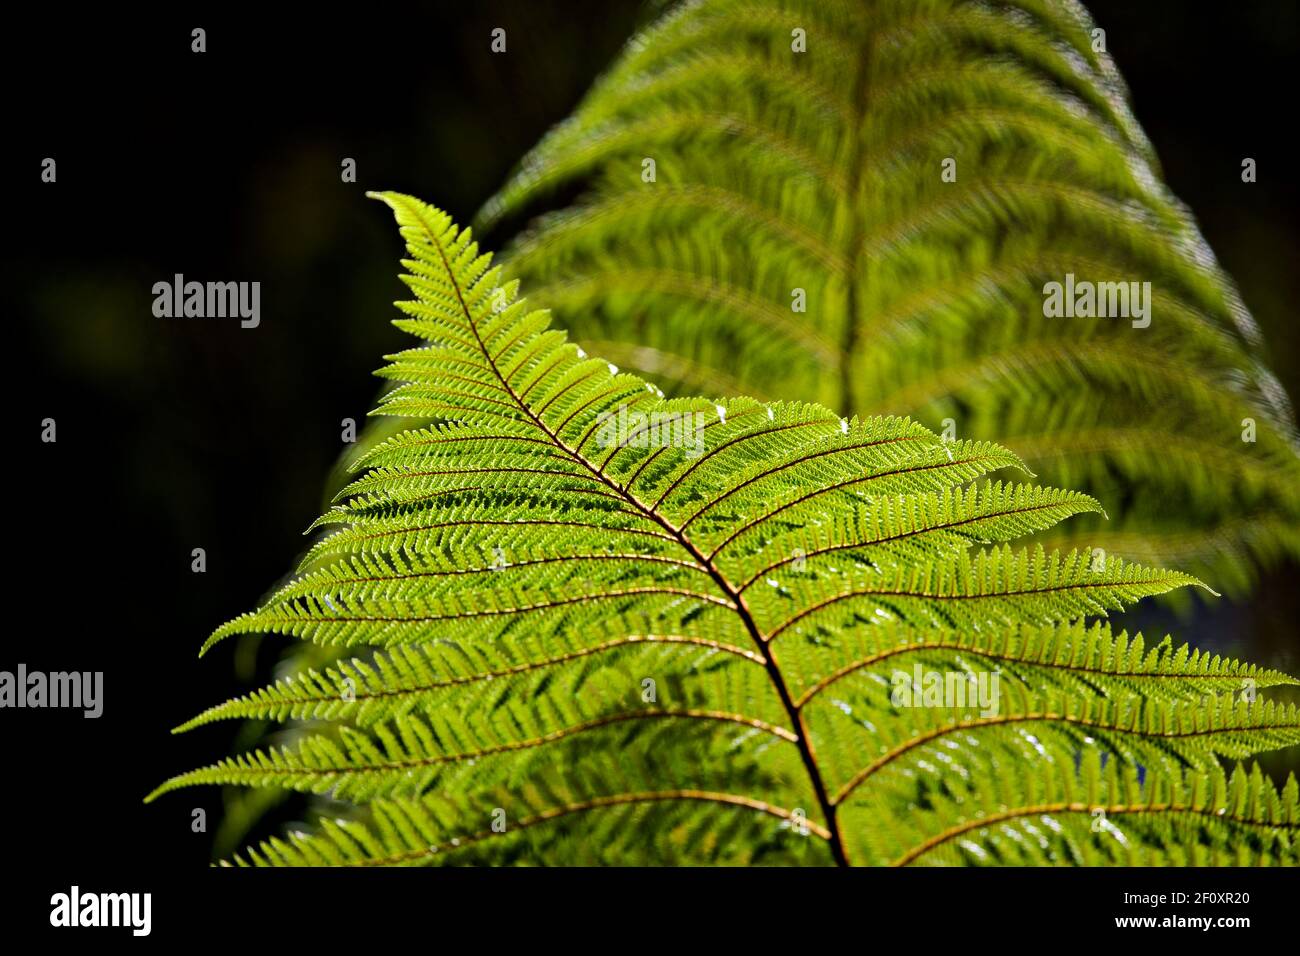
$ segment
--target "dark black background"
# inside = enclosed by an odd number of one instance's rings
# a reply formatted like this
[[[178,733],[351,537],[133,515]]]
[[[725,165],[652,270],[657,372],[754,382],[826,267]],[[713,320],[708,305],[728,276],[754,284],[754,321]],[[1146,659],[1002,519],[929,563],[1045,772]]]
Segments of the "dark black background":
[[[218,790],[192,789],[145,807],[140,799],[163,778],[229,752],[238,729],[225,724],[173,738],[168,729],[205,707],[263,682],[282,645],[268,643],[237,675],[234,641],[199,661],[196,650],[213,627],[248,608],[291,567],[341,448],[340,419],[365,415],[379,385],[369,374],[404,336],[391,327],[399,245],[387,211],[362,197],[369,187],[405,190],[439,204],[465,223],[548,126],[565,117],[645,14],[638,4],[525,0],[439,8],[317,7],[293,16],[209,12],[84,16],[51,6],[4,30],[6,223],[5,292],[17,302],[5,343],[10,488],[4,510],[10,583],[0,669],[105,671],[105,714],[97,721],[64,711],[2,711],[6,867],[35,901],[11,920],[45,922],[49,893],[73,884],[151,888],[199,877],[211,857],[211,836],[190,832],[191,809],[205,807],[212,828],[222,812]],[[1095,0],[1091,4],[1175,192],[1187,202],[1266,333],[1273,363],[1292,395],[1300,395],[1300,338],[1293,317],[1300,290],[1294,154],[1289,153],[1298,7],[1288,0],[1244,0],[1230,5],[1159,0]],[[1266,663],[1295,665],[1296,567],[1272,573],[1250,606],[1202,608],[1172,629]],[[262,281],[262,327],[243,331],[236,321],[169,322],[151,316],[152,284],[176,274]],[[1259,183],[1240,184],[1241,157],[1258,159]],[[508,54],[489,53],[489,31],[507,29]],[[356,158],[359,183],[340,183],[341,158]],[[58,444],[41,444],[39,422],[57,419]],[[190,53],[192,27],[207,29],[208,53]],[[57,159],[58,183],[40,183],[40,160]],[[206,548],[208,573],[190,573],[193,547]]]

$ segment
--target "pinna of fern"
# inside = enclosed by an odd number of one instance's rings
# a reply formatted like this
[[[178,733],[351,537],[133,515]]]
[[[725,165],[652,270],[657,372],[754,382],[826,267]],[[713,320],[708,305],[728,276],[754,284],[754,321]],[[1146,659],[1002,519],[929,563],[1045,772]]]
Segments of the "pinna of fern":
[[[768,399],[815,400],[846,415],[904,414],[964,436],[996,436],[1050,483],[1085,491],[1108,503],[1111,521],[1090,515],[1041,537],[1050,546],[1086,543],[1129,558],[1186,568],[1235,593],[1247,588],[1257,565],[1300,554],[1300,455],[1291,403],[1265,365],[1257,326],[1187,212],[1162,183],[1155,153],[1135,119],[1101,31],[1075,0],[698,0],[676,4],[635,38],[569,119],[549,133],[478,216],[479,228],[526,224],[505,253],[507,265],[586,347],[684,394],[719,388]],[[1072,281],[1151,286],[1146,319],[1045,315],[1045,289]],[[1230,167],[1219,171],[1226,189],[1250,189]]]
[[[1220,763],[1300,741],[1300,712],[1258,694],[1293,677],[1120,633],[1085,619],[1197,581],[1187,574],[1012,543],[1100,505],[1082,493],[983,478],[1021,462],[992,442],[947,441],[906,418],[842,418],[817,404],[661,397],[656,387],[572,346],[444,213],[406,196],[384,193],[408,246],[404,328],[425,343],[392,356],[385,374],[401,380],[376,411],[437,422],[401,432],[369,449],[322,525],[332,530],[309,555],[303,572],[257,609],[218,629],[204,648],[235,634],[277,633],[354,655],[205,711],[179,730],[235,718],[301,723],[299,743],[238,756],[170,779],[149,796],[204,783],[327,794],[347,814],[248,850],[237,863],[308,865],[468,863],[1295,863],[1300,814],[1294,778],[1279,791],[1256,770],[1223,771]],[[897,675],[925,671],[995,684],[998,699],[915,706],[896,697]],[[653,422],[693,422],[699,429],[644,441]]]

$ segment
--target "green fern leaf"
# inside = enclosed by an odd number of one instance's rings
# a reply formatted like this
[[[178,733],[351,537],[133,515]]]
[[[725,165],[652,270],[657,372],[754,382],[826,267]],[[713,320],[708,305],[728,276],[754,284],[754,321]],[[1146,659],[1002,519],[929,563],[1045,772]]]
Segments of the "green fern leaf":
[[[906,418],[842,419],[818,405],[662,398],[654,386],[572,346],[445,214],[403,195],[385,194],[408,245],[406,327],[428,345],[392,356],[386,373],[405,383],[383,397],[378,413],[439,421],[392,435],[363,454],[300,573],[256,610],[217,629],[204,648],[235,634],[278,633],[347,657],[205,711],[179,730],[235,718],[295,722],[293,742],[236,756],[168,780],[149,797],[200,783],[319,794],[349,814],[251,850],[236,862],[284,864],[565,863],[854,863],[1214,861],[1296,862],[1295,780],[1279,793],[1257,774],[1226,779],[1218,762],[1300,742],[1300,711],[1255,695],[1293,678],[1084,623],[1143,597],[1201,583],[1190,575],[1012,542],[1100,507],[1085,494],[983,479],[1019,459],[993,443],[947,441]],[[899,696],[900,676],[913,674],[916,697]],[[1094,808],[1108,815],[1108,828],[1090,829]],[[1029,831],[1052,835],[1022,847]]]

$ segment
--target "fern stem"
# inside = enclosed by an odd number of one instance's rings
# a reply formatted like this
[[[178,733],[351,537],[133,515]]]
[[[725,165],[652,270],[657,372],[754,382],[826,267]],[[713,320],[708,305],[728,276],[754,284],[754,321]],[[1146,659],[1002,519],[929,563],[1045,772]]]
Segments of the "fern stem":
[[[1237,816],[1229,816],[1221,811],[1180,804],[1170,804],[1092,806],[1082,802],[1043,804],[997,813],[966,822],[939,833],[913,848],[889,865],[896,867],[908,866],[921,856],[946,842],[972,830],[1013,819],[1038,814],[1065,813],[1090,813],[1095,810],[1102,810],[1107,815],[1154,813],[1183,813],[1208,817],[1214,820],[1257,826],[1268,826],[1300,830],[1300,824],[1281,821],[1266,822]]]
[[[847,206],[852,223],[848,241],[842,253],[848,264],[847,293],[843,349],[840,356],[841,390],[839,411],[845,415],[854,413],[853,363],[858,337],[860,299],[858,285],[866,231],[860,199],[860,193],[867,156],[863,141],[866,134],[870,89],[868,81],[871,73],[873,36],[868,26],[852,88],[851,108],[856,108],[855,122],[850,128],[851,146],[847,164],[849,183],[847,190]]]
[[[1215,726],[1185,730],[1166,731],[1147,728],[1140,731],[1136,725],[1129,727],[1117,720],[1108,723],[1066,713],[1043,712],[986,717],[957,721],[952,724],[927,731],[896,746],[856,774],[833,798],[835,805],[841,804],[871,776],[906,753],[929,742],[958,731],[1031,722],[1060,723],[1119,734],[1138,733],[1145,737],[1168,740],[1195,738],[1227,731],[1233,729]],[[1278,727],[1300,729],[1300,724],[1277,724]]]
[[[548,822],[572,814],[600,808],[672,800],[690,800],[748,808],[793,822],[793,811],[750,798],[734,794],[693,790],[676,790],[650,793],[628,793],[590,799],[555,808],[515,822],[513,828],[518,830]],[[369,858],[345,865],[354,866],[385,866],[413,861],[443,850],[450,852],[499,835],[490,829],[446,843],[401,854]],[[811,832],[824,839],[829,839],[829,833],[823,826],[808,820],[805,824]]]
[[[1018,664],[1027,666],[1094,676],[1138,680],[1171,680],[1181,682],[1207,680],[1216,681],[1237,678],[1236,674],[1213,671],[1199,674],[1191,674],[1175,671],[1107,670],[1103,668],[1043,659],[1035,659],[990,651],[969,643],[945,642],[922,642],[903,644],[852,662],[817,681],[797,699],[796,704],[801,709],[825,689],[853,673],[873,666],[883,661],[902,654],[949,650],[963,652],[989,660],[1005,663],[1009,666]]]
[[[438,253],[466,320],[477,341],[479,350],[503,388],[523,413],[554,445],[579,463],[652,521],[658,524],[671,535],[705,568],[737,612],[751,637],[764,656],[766,668],[784,708],[798,731],[796,743],[826,823],[832,854],[837,865],[848,867],[849,863],[836,819],[835,808],[817,764],[802,715],[796,706],[772,651],[740,594],[721,572],[680,529],[609,477],[577,450],[569,447],[523,399],[504,375],[482,338],[445,251],[432,233],[426,229],[431,244]]]

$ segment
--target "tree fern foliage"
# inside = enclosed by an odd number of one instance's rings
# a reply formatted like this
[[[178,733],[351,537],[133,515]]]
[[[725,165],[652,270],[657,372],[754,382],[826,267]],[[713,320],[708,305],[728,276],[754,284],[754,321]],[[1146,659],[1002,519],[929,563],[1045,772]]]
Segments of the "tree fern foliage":
[[[1185,566],[1235,591],[1248,585],[1253,566],[1300,548],[1300,467],[1290,402],[1263,364],[1257,327],[1184,208],[1160,181],[1157,159],[1127,104],[1125,88],[1093,22],[1073,0],[703,0],[679,4],[635,38],[574,114],[546,137],[480,215],[480,226],[532,221],[507,251],[509,266],[591,350],[657,378],[670,393],[729,391],[766,399],[815,400],[846,415],[905,414],[962,436],[995,435],[1050,482],[1090,492],[1107,502],[1111,520],[1083,519],[1072,533],[1121,556]],[[1128,318],[1046,317],[1045,286],[1077,281],[1151,283],[1150,325],[1138,329]],[[1206,169],[1227,190],[1248,190],[1237,168]]]
[[[1141,598],[1200,583],[1190,575],[1081,551],[1049,551],[1017,540],[1101,507],[1078,492],[986,477],[1024,466],[1013,452],[986,441],[946,440],[906,417],[841,417],[820,404],[674,397],[570,343],[447,215],[405,195],[385,194],[407,243],[406,282],[414,294],[397,323],[422,343],[391,356],[383,374],[398,381],[376,410],[415,424],[368,448],[298,574],[256,610],[218,628],[206,645],[251,632],[287,635],[338,653],[338,659],[202,712],[179,730],[224,720],[263,719],[297,727],[295,742],[240,755],[171,779],[150,796],[202,783],[320,794],[330,809],[309,830],[270,840],[235,857],[238,864],[345,865],[468,863],[687,864],[1296,863],[1300,802],[1294,777],[1280,789],[1239,760],[1300,741],[1300,710],[1266,699],[1268,687],[1297,682],[1280,673],[1113,631],[1097,618]],[[947,687],[997,691],[941,701],[898,694],[900,675],[943,674]],[[654,432],[654,422],[685,420],[699,430]]]

